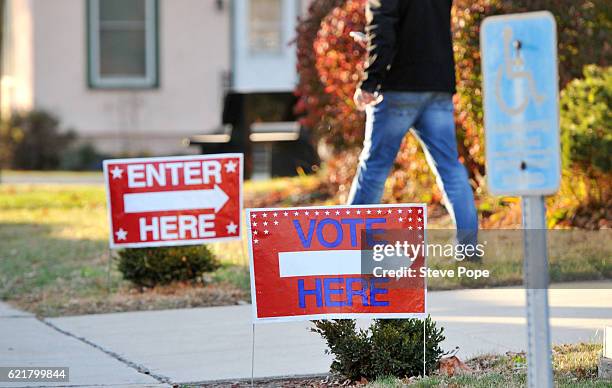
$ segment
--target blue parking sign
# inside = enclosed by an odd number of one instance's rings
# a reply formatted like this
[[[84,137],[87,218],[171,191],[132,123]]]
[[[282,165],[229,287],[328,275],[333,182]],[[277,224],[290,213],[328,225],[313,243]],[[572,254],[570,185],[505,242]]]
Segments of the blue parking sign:
[[[487,17],[481,26],[481,48],[483,80],[483,94],[487,173],[489,190],[496,195],[542,195],[553,194],[559,189],[561,168],[560,157],[557,52],[556,23],[550,12],[534,12],[528,13]]]

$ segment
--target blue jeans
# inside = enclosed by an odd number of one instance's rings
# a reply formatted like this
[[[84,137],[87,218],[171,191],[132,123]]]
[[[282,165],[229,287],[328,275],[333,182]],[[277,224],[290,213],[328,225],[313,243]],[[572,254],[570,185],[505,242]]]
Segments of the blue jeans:
[[[403,139],[410,128],[419,141],[425,153],[429,166],[436,176],[437,182],[444,193],[444,203],[457,228],[457,241],[462,244],[476,244],[477,240],[478,219],[472,190],[469,184],[467,172],[458,159],[457,144],[454,121],[452,97],[450,93],[418,92],[385,92],[383,101],[375,106],[367,108],[366,130],[363,150],[361,154],[357,173],[352,185],[348,201],[349,204],[373,204],[380,203],[386,181]]]

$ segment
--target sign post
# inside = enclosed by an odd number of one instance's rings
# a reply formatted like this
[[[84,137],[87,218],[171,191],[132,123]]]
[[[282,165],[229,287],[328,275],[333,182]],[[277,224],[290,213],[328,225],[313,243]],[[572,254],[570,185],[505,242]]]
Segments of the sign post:
[[[528,349],[528,387],[553,387],[552,365],[548,310],[548,266],[544,195],[554,194],[558,190],[560,182],[559,116],[556,24],[553,16],[548,12],[529,13],[497,16],[486,18],[481,27],[481,42],[486,144],[486,156],[488,184],[491,192],[498,195],[522,195],[524,239],[524,282],[526,290]]]

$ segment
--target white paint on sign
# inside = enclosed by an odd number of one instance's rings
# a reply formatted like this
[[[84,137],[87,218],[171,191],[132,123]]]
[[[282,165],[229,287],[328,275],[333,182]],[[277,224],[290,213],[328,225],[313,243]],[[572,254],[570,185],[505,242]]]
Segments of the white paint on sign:
[[[217,212],[225,205],[229,198],[228,196],[219,186],[215,185],[214,189],[206,190],[186,190],[166,192],[129,193],[124,195],[124,213],[132,213],[184,210],[213,209]]]
[[[216,234],[214,230],[215,224],[215,214],[200,214],[198,215],[187,215],[152,217],[142,217],[139,219],[140,233],[140,241],[148,241],[148,235],[151,234],[151,239],[157,241],[181,239],[189,238],[193,239],[202,238],[214,238]]]
[[[131,164],[127,166],[128,188],[160,187],[186,185],[197,185],[213,183],[222,183],[221,164],[218,160],[207,160],[205,161],[165,162],[157,164]]]

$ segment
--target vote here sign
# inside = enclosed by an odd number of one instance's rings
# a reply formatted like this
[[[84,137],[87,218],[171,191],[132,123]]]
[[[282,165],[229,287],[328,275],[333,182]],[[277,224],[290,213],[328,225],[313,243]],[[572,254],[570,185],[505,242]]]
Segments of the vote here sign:
[[[388,318],[423,317],[426,312],[425,308],[426,288],[424,279],[415,268],[424,267],[424,248],[426,217],[426,206],[419,204],[318,207],[275,209],[247,209],[248,236],[250,249],[253,322],[369,317]],[[410,248],[418,248],[411,259],[406,261],[408,269],[404,275],[412,272],[412,276],[394,277],[384,276],[384,263],[373,260],[371,253],[376,245],[404,244],[397,238],[389,238],[394,231],[399,231]]]
[[[241,229],[243,154],[218,154],[209,155],[105,160],[103,165],[108,199],[110,228],[110,248],[186,245],[240,238]]]

